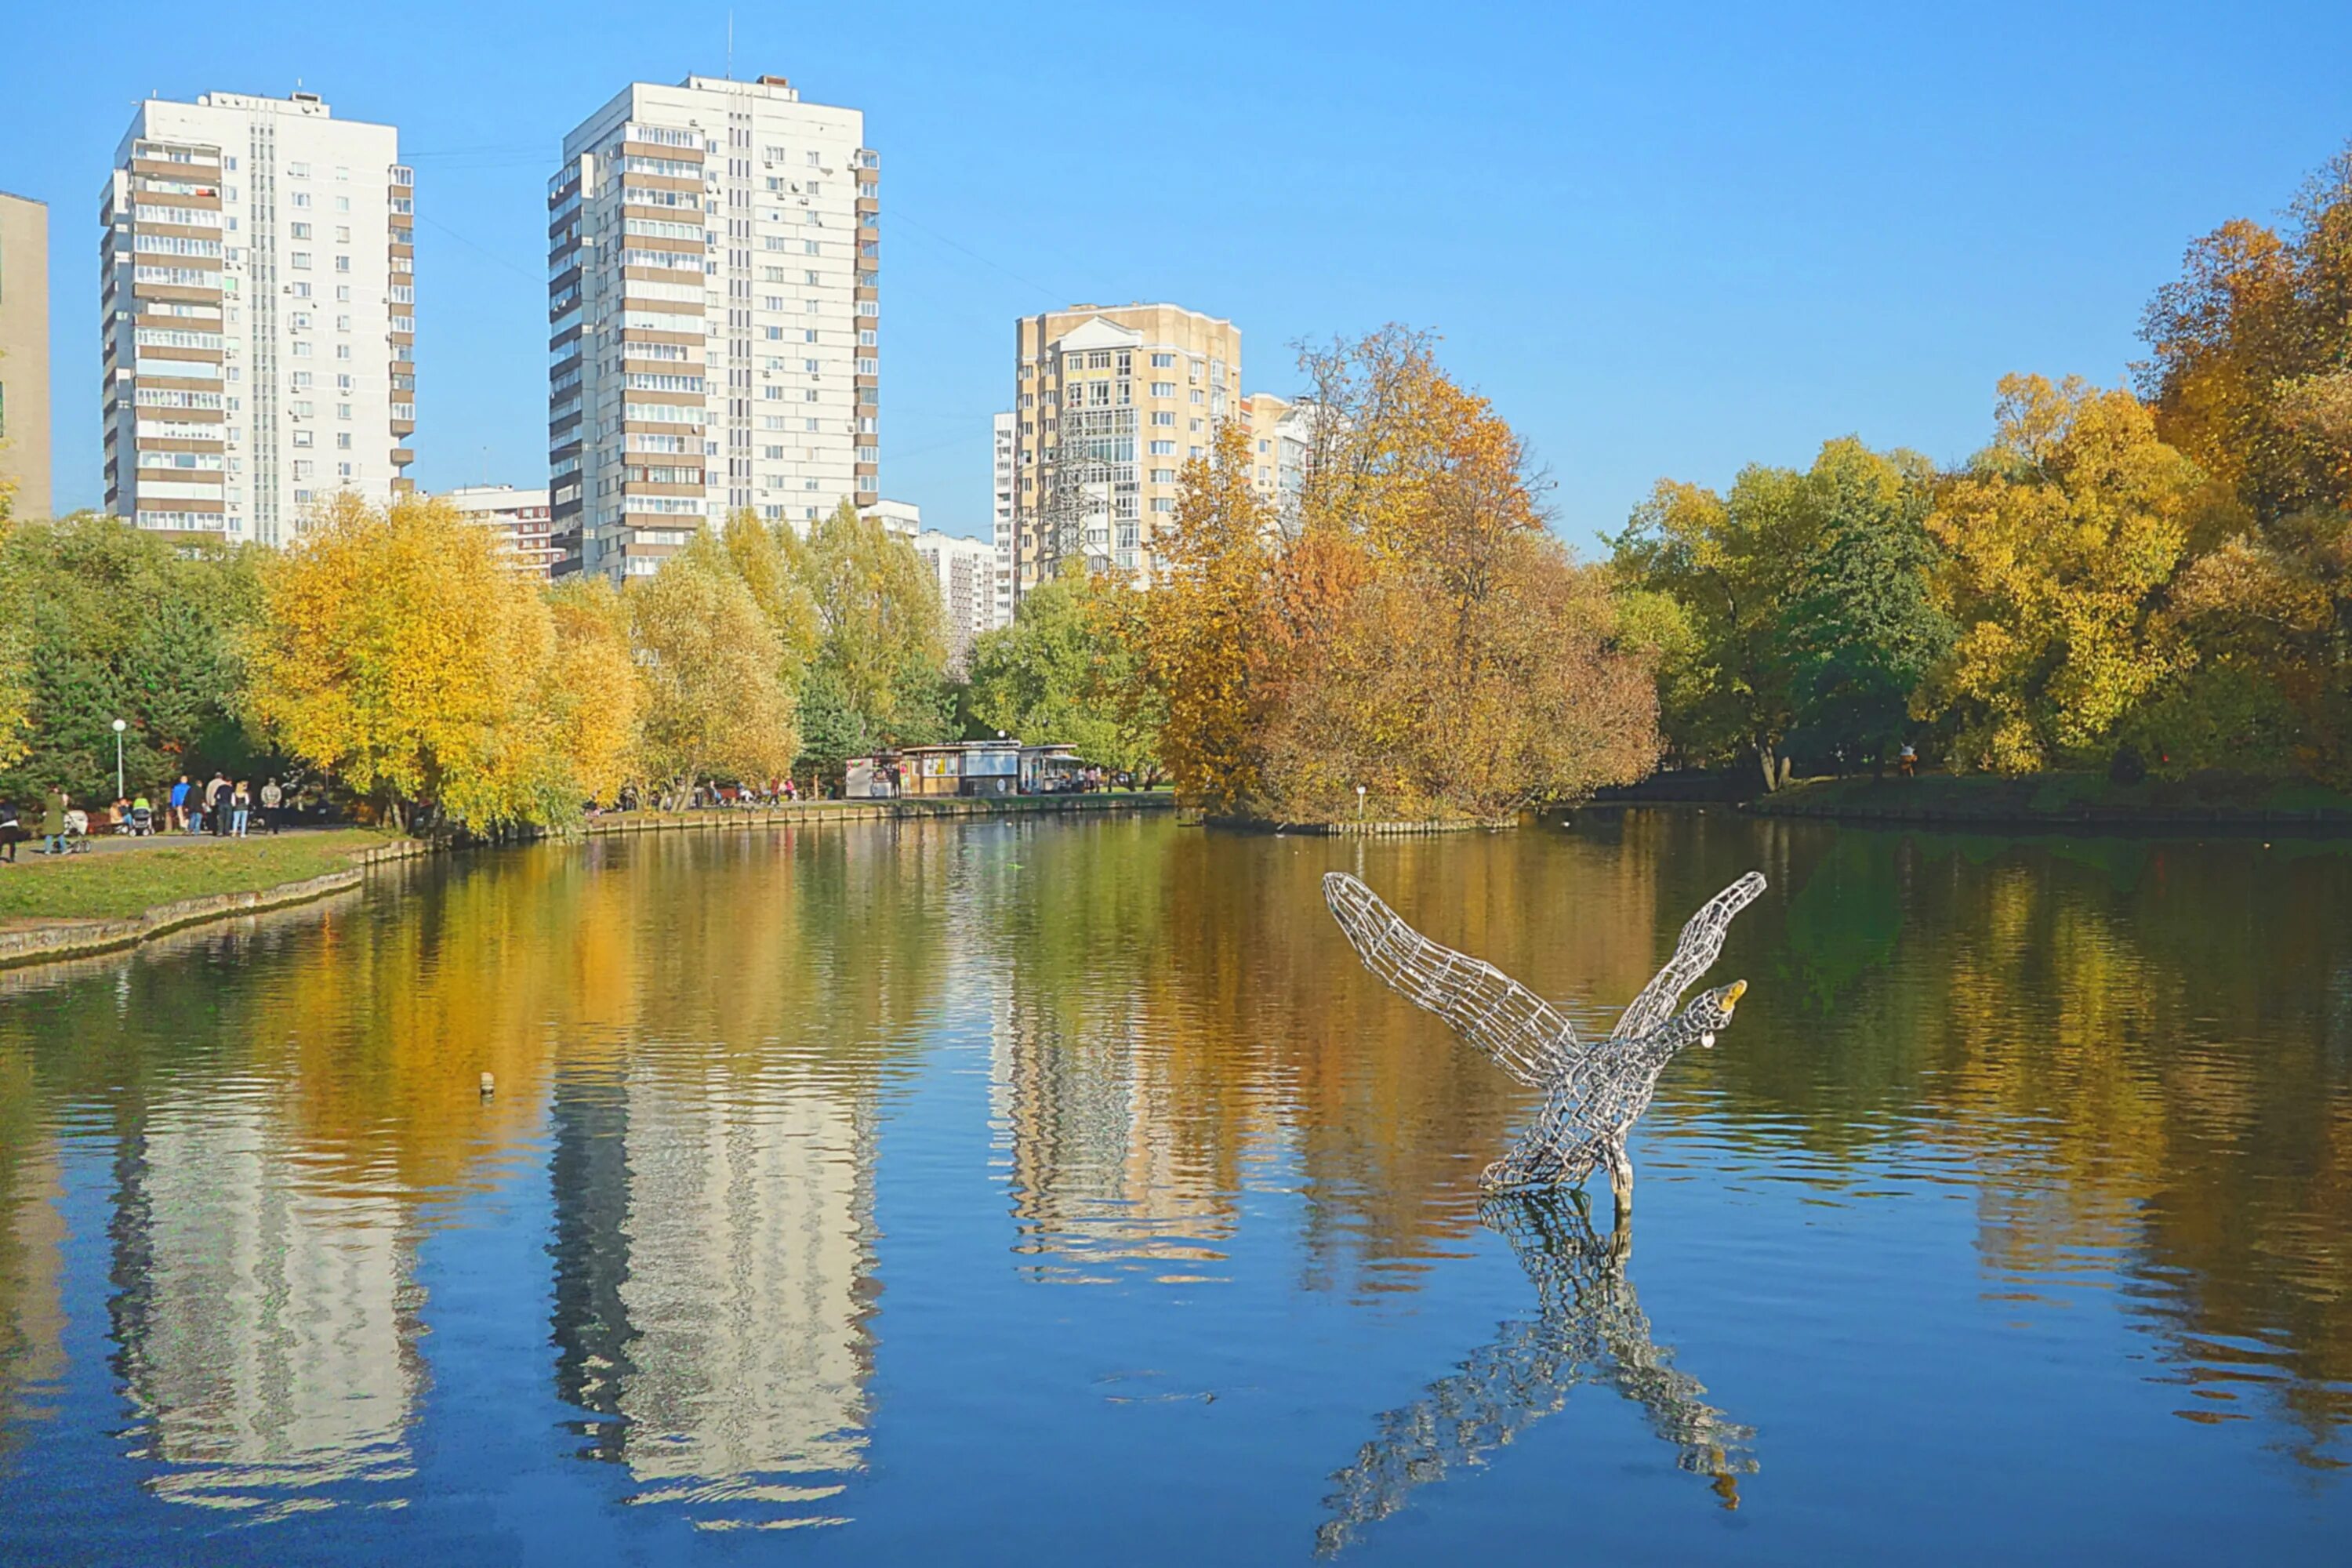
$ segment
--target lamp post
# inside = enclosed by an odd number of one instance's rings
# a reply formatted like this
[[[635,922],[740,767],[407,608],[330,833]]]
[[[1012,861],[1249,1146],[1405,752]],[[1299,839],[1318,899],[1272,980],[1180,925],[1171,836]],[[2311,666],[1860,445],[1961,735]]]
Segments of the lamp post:
[[[1355,787],[1359,799],[1359,817],[1360,821],[1364,817],[1367,789],[1360,784]]]
[[[117,743],[117,800],[125,799],[123,737],[128,726],[126,721],[117,717],[111,723]]]

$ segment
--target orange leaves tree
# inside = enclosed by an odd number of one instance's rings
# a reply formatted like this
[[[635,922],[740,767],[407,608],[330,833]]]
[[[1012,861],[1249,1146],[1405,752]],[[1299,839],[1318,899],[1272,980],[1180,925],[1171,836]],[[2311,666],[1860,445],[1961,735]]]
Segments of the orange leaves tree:
[[[1544,525],[1522,441],[1487,404],[1444,374],[1425,336],[1393,328],[1303,357],[1315,387],[1310,448],[1295,533],[1283,531],[1250,487],[1246,437],[1235,425],[1222,429],[1212,457],[1189,465],[1173,529],[1156,542],[1154,587],[1136,602],[1147,681],[1165,713],[1159,752],[1187,798],[1210,809],[1286,820],[1330,820],[1365,806],[1386,817],[1495,816],[1642,775],[1657,757],[1654,697],[1647,658],[1621,646],[1606,585],[1573,561]]]
[[[244,638],[247,714],[279,746],[331,775],[397,826],[424,801],[477,831],[567,821],[614,762],[612,731],[634,721],[634,688],[625,678],[600,700],[618,706],[593,720],[562,698],[578,677],[611,665],[610,618],[587,610],[558,619],[538,590],[502,562],[492,536],[440,502],[404,496],[380,510],[345,494],[330,503],[302,540],[266,570],[260,614]]]

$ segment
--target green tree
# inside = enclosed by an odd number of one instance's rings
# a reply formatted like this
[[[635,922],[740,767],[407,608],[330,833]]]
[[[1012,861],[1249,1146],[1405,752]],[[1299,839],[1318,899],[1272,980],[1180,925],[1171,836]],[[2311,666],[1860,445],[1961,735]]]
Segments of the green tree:
[[[805,758],[829,771],[844,759],[887,745],[925,743],[948,739],[953,732],[953,695],[945,679],[944,622],[935,577],[910,546],[845,501],[813,531],[805,544],[782,547],[814,608],[820,635],[801,689],[805,708],[818,719],[807,733]]]
[[[1934,471],[1927,460],[1914,453],[1877,454],[1850,437],[1827,443],[1801,486],[1800,503],[1817,518],[1817,542],[1780,613],[1778,639],[1789,669],[1791,748],[1811,759],[1883,763],[1906,734],[1913,693],[1951,646],[1953,627],[1931,598],[1930,574],[1937,554],[1923,525],[1934,499]]]
[[[1790,469],[1753,466],[1741,471],[1727,495],[1678,481],[1662,480],[1612,543],[1612,568],[1620,590],[1664,594],[1681,608],[1684,622],[1662,691],[1660,724],[1670,748],[1685,763],[1705,765],[1752,755],[1768,788],[1776,787],[1782,773],[1780,752],[1794,720],[1794,699],[1781,638],[1783,613],[1817,544],[1821,523],[1817,509],[1804,503],[1803,477]]]
[[[1043,584],[1023,599],[1012,626],[983,635],[971,652],[970,710],[979,725],[1037,744],[1069,744],[1088,763],[1145,775],[1157,769],[1150,729],[1130,720],[1125,695],[1137,679],[1139,661],[1126,643],[1112,636],[1092,603],[1097,595],[1120,591],[1096,585],[1092,579],[1069,578]]]
[[[238,769],[251,764],[258,747],[240,722],[238,697],[243,681],[234,643],[259,608],[258,551],[219,543],[168,542],[112,519],[86,513],[49,521],[0,525],[0,795],[21,799],[57,785],[86,797],[112,795],[115,767],[114,719],[125,720],[124,773],[131,787],[150,789],[202,762]]]
[[[626,595],[642,697],[640,775],[674,796],[698,780],[715,774],[752,779],[778,778],[789,770],[800,748],[795,693],[784,679],[785,656],[778,636],[719,538],[705,531]]]

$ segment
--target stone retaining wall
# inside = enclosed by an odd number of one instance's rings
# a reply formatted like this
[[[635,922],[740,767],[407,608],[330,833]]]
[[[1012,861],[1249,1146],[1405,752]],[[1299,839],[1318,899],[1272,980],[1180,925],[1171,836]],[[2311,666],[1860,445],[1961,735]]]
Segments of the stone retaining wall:
[[[173,901],[125,919],[64,921],[24,930],[0,931],[0,968],[88,955],[135,945],[159,935],[195,924],[228,919],[309,901],[360,886],[366,873],[361,865],[269,889],[211,895]],[[383,855],[377,858],[404,858],[402,855]]]

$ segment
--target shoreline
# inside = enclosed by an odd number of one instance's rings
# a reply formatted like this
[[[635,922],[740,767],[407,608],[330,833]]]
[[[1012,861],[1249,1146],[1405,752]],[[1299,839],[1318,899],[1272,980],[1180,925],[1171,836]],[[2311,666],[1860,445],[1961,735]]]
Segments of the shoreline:
[[[361,887],[376,866],[427,858],[450,847],[426,840],[405,839],[368,846],[349,855],[350,865],[323,874],[263,888],[197,896],[158,904],[129,917],[60,919],[0,930],[0,970],[11,970],[132,950],[166,934],[315,901]],[[781,807],[706,809],[687,813],[627,813],[591,820],[573,832],[541,836],[531,842],[667,832],[707,832],[833,822],[1035,816],[1173,809],[1173,794],[1163,791],[1055,796],[900,798],[888,800],[816,802]]]
[[[2306,837],[2352,837],[2352,796],[2310,785],[2260,785],[2242,781],[2146,781],[2125,786],[2094,775],[2055,773],[2021,776],[1924,774],[1915,779],[1855,777],[1799,781],[1771,795],[1747,799],[1624,798],[1596,802],[1579,809],[1716,806],[1755,818],[1955,832],[2069,833],[2116,836],[2242,834]]]

